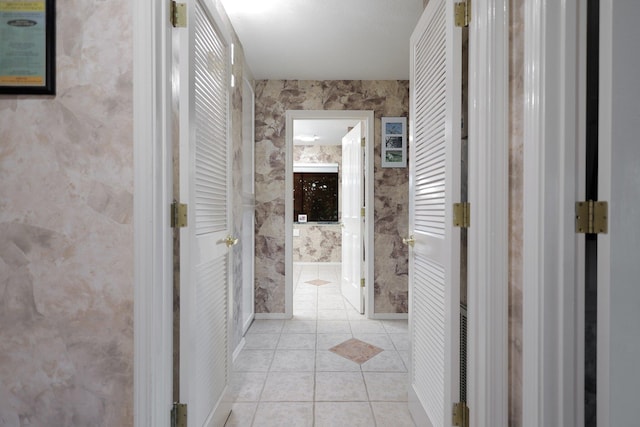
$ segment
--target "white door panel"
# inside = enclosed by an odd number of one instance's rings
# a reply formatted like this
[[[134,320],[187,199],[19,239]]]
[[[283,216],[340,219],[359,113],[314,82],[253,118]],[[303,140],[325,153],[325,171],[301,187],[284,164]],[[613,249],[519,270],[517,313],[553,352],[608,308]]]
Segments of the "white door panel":
[[[638,165],[640,146],[638,142],[638,123],[640,108],[640,89],[637,80],[640,57],[637,52],[640,41],[640,29],[635,23],[640,15],[640,3],[633,0],[600,1],[600,76],[598,162],[598,199],[609,202],[609,233],[598,235],[597,262],[598,287],[597,292],[597,426],[621,426],[638,424],[637,394],[640,377],[638,362],[640,355],[640,315],[638,311],[640,300],[638,249],[640,245],[640,232],[636,223],[640,212],[640,169]]]
[[[363,247],[364,219],[361,213],[361,209],[364,205],[363,172],[363,148],[360,142],[363,136],[362,124],[358,123],[342,140],[342,183],[341,187],[342,207],[342,276],[341,287],[344,298],[360,313],[364,313],[364,298],[361,283],[363,277]]]
[[[418,425],[444,426],[451,425],[452,406],[459,393],[459,339],[460,285],[459,281],[460,233],[452,225],[452,205],[460,195],[460,183],[461,39],[460,30],[453,26],[453,2],[449,0],[430,0],[411,38],[410,179],[410,209],[409,228],[414,239],[414,246],[410,249],[409,266],[410,300],[409,319],[411,343],[410,410]]]
[[[228,291],[230,278],[229,253],[225,240],[229,233],[229,184],[227,123],[228,119],[228,64],[226,43],[216,28],[209,7],[198,0],[187,1],[188,27],[179,30],[180,46],[179,56],[180,94],[180,200],[188,205],[188,224],[180,231],[180,401],[188,405],[188,427],[222,426],[229,412],[229,407],[223,398],[228,380]]]

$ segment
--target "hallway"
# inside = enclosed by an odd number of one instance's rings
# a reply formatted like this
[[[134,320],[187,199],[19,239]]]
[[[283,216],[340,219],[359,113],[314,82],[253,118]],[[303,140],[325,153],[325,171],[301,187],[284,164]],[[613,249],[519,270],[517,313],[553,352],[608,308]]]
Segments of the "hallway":
[[[245,337],[246,343],[235,362],[230,391],[236,403],[225,427],[290,427],[294,426],[327,427],[348,425],[354,427],[414,427],[407,406],[407,369],[409,357],[409,344],[406,320],[369,320],[355,311],[341,296],[339,286],[340,266],[294,265],[294,316],[292,320],[255,320]]]

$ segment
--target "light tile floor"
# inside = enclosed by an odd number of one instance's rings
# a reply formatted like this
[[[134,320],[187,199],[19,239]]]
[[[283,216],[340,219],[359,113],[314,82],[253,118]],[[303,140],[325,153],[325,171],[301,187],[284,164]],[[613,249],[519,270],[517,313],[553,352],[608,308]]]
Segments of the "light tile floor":
[[[409,342],[406,321],[398,320],[380,321],[367,319],[358,313],[342,298],[339,287],[340,266],[304,266],[294,265],[294,316],[292,320],[255,320],[245,337],[245,345],[234,363],[230,392],[235,403],[226,427],[291,427],[295,426],[316,427],[414,427],[407,405],[407,373]],[[353,337],[384,350],[360,365],[336,354],[329,349]],[[330,282],[319,286],[318,281]]]

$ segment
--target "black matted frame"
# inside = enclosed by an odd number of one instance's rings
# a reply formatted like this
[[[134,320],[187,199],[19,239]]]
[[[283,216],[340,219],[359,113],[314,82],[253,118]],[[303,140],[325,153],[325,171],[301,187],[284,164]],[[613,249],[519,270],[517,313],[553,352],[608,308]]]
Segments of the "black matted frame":
[[[43,80],[43,84],[28,84],[22,85],[13,83],[7,84],[0,82],[0,94],[16,94],[35,95],[39,94],[44,95],[55,95],[55,70],[56,72],[55,62],[56,58],[55,53],[56,37],[55,20],[55,0],[41,0],[45,7],[44,15],[45,29],[45,42],[43,47],[45,56],[45,73]],[[3,50],[2,43],[0,40],[0,58],[8,53]],[[7,24],[0,22],[1,26]]]

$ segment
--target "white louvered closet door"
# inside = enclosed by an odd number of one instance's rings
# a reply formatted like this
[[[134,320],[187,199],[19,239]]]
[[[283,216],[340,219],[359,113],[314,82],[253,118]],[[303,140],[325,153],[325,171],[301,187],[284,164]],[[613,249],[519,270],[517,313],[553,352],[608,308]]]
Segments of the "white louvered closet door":
[[[182,203],[188,203],[188,226],[181,229],[180,256],[180,401],[188,405],[188,427],[222,426],[230,410],[224,397],[228,380],[228,326],[229,252],[225,240],[229,233],[230,216],[229,211],[228,122],[229,62],[227,42],[216,27],[216,22],[206,2],[191,0],[187,2],[187,28],[179,29],[180,39],[179,63],[180,71],[180,198]]]
[[[409,318],[411,341],[410,410],[418,426],[452,426],[452,406],[459,394],[459,331],[460,233],[452,225],[452,205],[460,196],[461,30],[453,25],[453,0],[430,0],[411,38],[410,171],[410,230],[415,240],[409,259],[410,304]]]

